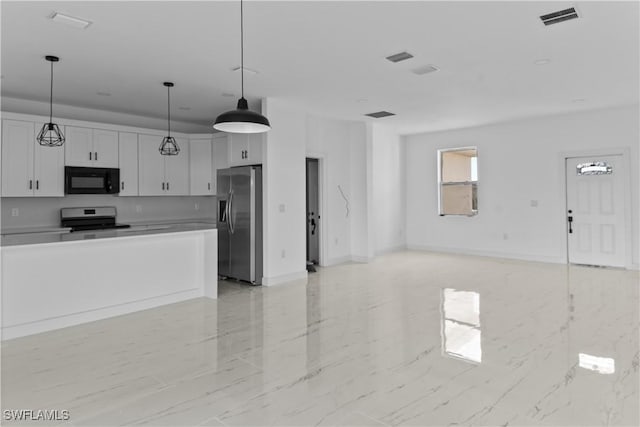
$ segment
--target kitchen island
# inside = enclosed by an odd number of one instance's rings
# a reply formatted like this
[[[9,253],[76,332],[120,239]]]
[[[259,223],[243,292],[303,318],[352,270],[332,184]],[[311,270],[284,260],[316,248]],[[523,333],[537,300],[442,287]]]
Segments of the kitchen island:
[[[0,248],[2,261],[2,291],[0,299],[2,325],[2,339],[9,339],[123,314],[198,297],[217,298],[217,231],[214,224],[200,223],[140,225],[125,229],[73,233],[59,232],[12,234],[3,235]]]

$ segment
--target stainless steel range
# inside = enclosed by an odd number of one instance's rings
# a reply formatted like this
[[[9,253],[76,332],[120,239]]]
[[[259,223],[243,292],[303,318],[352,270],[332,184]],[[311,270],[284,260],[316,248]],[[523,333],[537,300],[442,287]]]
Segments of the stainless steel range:
[[[127,224],[120,224],[116,223],[116,219],[117,211],[115,207],[82,207],[78,208],[61,208],[61,226],[66,228],[70,227],[72,232],[78,231],[95,230],[100,230],[124,228],[131,227]]]

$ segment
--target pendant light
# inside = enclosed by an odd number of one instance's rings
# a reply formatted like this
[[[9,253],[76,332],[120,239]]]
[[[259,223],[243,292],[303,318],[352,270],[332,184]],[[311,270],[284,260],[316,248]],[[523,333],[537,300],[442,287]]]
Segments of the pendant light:
[[[168,136],[164,137],[160,146],[159,149],[161,155],[179,155],[180,149],[177,144],[174,137],[170,136],[170,88],[174,86],[174,83],[170,82],[164,82],[163,85],[167,87],[168,101]]]
[[[52,107],[53,85],[53,63],[59,61],[59,57],[47,55],[45,59],[51,63],[51,69],[50,76],[51,74],[50,87],[50,118],[49,122],[44,124],[42,128],[38,134],[36,139],[39,144],[43,146],[58,147],[63,145],[65,141],[65,137],[57,124],[53,123],[52,118]]]
[[[241,97],[238,101],[236,110],[228,111],[218,116],[213,126],[214,129],[221,131],[232,133],[259,133],[268,131],[271,127],[268,119],[264,116],[258,113],[249,110],[247,101],[244,97],[244,67],[243,36],[243,1],[241,0],[240,5],[241,51]]]

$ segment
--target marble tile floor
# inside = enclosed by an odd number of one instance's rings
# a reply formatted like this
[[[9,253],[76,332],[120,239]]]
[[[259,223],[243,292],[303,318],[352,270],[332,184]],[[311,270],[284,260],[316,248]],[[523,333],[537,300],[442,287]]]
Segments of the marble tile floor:
[[[640,276],[638,272],[407,251],[381,256],[369,264],[349,264],[320,269],[309,276],[308,285],[293,284],[266,288],[221,281],[219,300],[198,299],[64,329],[2,342],[1,379],[3,425],[21,424],[6,419],[4,409],[69,410],[70,420],[21,423],[33,425],[109,426],[124,425],[193,426],[379,426],[440,425],[542,426],[639,425],[639,373]]]

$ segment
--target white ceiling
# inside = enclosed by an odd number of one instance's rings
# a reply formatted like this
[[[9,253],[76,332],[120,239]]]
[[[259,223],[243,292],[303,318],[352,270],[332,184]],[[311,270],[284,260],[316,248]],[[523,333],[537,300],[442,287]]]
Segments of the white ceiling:
[[[246,1],[245,6],[245,66],[260,72],[245,77],[246,96],[255,108],[261,97],[285,98],[311,112],[333,118],[374,121],[362,115],[384,109],[398,115],[376,120],[396,126],[400,133],[441,130],[497,122],[522,117],[639,103],[639,6],[637,2],[424,2],[298,1],[290,2]],[[49,65],[42,58],[49,53],[62,57],[55,67],[55,99],[57,103],[160,118],[166,116],[166,91],[161,82],[169,80],[177,84],[172,91],[172,117],[194,124],[194,129],[209,128],[218,113],[234,108],[239,91],[239,74],[230,70],[239,65],[239,1],[227,2],[148,1],[140,2],[2,2],[1,54],[2,96],[48,101]],[[582,18],[545,28],[538,16],[575,5]],[[47,19],[55,11],[91,20],[93,24],[85,30],[66,27]],[[385,56],[405,50],[415,57],[395,65],[385,60]],[[409,70],[428,64],[436,65],[440,71],[419,77]],[[535,65],[538,59],[550,59],[547,65]],[[111,96],[99,96],[95,92],[109,92]]]

